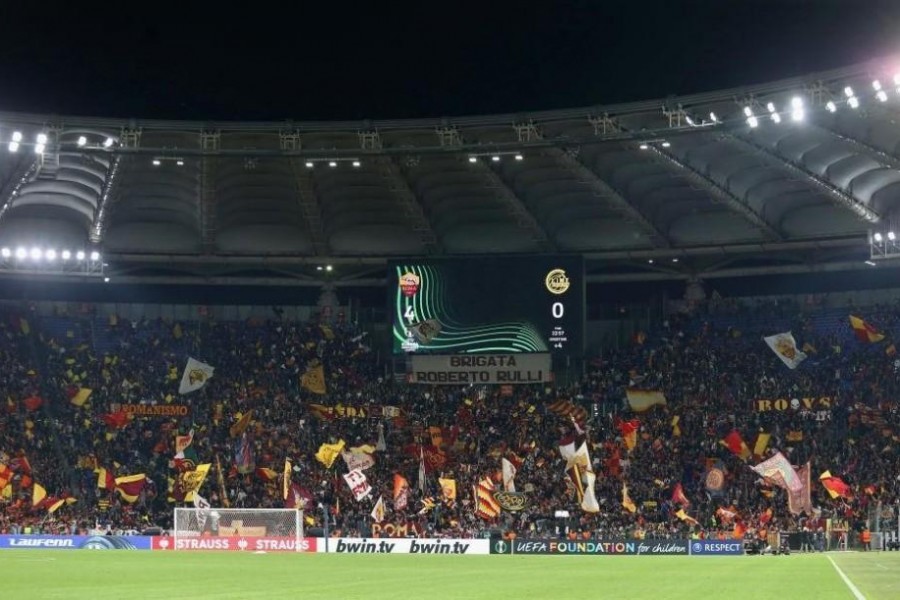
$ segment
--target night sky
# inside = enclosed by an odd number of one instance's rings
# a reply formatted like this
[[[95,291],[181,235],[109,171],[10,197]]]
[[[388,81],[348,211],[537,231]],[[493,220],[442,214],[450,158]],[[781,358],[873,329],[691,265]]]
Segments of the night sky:
[[[321,1],[176,3],[124,0],[101,12],[84,2],[26,2],[7,0],[0,7],[0,110],[125,117],[303,120],[426,117],[549,109],[655,98],[705,91],[808,73],[900,52],[900,1],[860,0],[567,1],[545,2],[396,2],[373,0],[364,3]]]

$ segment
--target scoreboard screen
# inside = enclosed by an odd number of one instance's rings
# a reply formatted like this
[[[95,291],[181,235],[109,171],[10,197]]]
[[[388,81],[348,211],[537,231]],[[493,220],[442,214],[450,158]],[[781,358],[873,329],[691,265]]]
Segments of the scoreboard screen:
[[[388,280],[389,308],[392,324],[392,349],[395,354],[414,353],[449,354],[547,352],[558,355],[581,356],[583,351],[584,305],[584,267],[582,257],[565,255],[555,256],[537,256],[399,260],[390,262]]]

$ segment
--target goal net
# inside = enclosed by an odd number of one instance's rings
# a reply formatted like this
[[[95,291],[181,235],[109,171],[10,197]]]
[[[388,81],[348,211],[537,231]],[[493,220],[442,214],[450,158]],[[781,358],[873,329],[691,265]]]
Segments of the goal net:
[[[274,509],[186,508],[174,508],[173,549],[265,550],[304,550],[303,515],[300,509]]]

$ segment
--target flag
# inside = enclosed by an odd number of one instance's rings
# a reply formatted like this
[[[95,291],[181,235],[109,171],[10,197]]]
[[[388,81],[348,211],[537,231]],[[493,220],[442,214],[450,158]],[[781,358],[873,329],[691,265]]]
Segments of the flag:
[[[194,506],[197,511],[197,519],[198,529],[203,532],[207,520],[210,514],[211,503],[198,493],[195,493],[193,499]]]
[[[373,466],[375,463],[374,457],[369,453],[361,451],[353,451],[359,449],[351,449],[351,451],[342,451],[341,456],[347,465],[348,471],[357,470],[365,470]]]
[[[386,443],[384,433],[384,427],[383,423],[378,423],[378,440],[375,449],[377,451],[382,452],[386,451]]]
[[[895,345],[894,343],[890,343],[885,349],[885,354],[890,357],[894,356],[897,354],[897,350]]]
[[[676,517],[682,521],[694,525],[699,525],[697,520],[687,515],[683,509],[679,509],[675,514]]]
[[[50,504],[49,504],[47,509],[49,514],[53,514],[57,510],[64,505],[70,505],[76,503],[77,499],[73,497],[67,497],[60,499],[56,500]]]
[[[552,412],[563,418],[572,418],[577,423],[582,425],[586,422],[588,415],[586,409],[576,405],[570,400],[564,400],[560,399],[550,404],[547,408]]]
[[[297,483],[292,483],[284,503],[284,508],[297,508],[303,510],[313,509],[314,503],[312,495],[309,491],[301,487]]]
[[[802,485],[801,489],[796,491],[788,491],[788,507],[790,512],[796,516],[804,512],[808,515],[812,515],[813,509],[811,498],[811,467],[809,461],[806,464],[796,470],[797,475]]]
[[[174,483],[174,496],[175,500],[189,502],[193,502],[195,492],[199,491],[203,484],[211,466],[211,463],[197,465],[196,469],[184,472],[179,474]]]
[[[676,415],[673,416],[671,421],[672,431],[672,435],[675,437],[679,437],[683,434],[679,425],[680,416]]]
[[[359,470],[355,470],[343,475],[344,479],[357,501],[360,501],[371,493],[372,489],[364,473]]]
[[[502,473],[502,478],[504,490],[508,492],[516,492],[514,479],[517,473],[517,469],[515,465],[506,458],[505,457],[501,459]]]
[[[256,475],[261,479],[267,482],[272,482],[277,479],[278,473],[274,470],[270,468],[264,467],[260,467],[255,470]]]
[[[712,497],[722,496],[725,492],[725,473],[724,466],[721,461],[716,461],[708,468],[704,477],[705,487],[708,494]]]
[[[485,477],[480,480],[474,485],[475,509],[475,515],[485,520],[495,519],[500,515],[501,509],[493,495],[495,488],[493,483],[489,478]]]
[[[424,451],[421,445],[419,448],[420,454],[419,468],[418,477],[418,488],[420,492],[424,492],[425,486],[425,468]]]
[[[217,481],[223,506],[229,509],[230,505],[230,502],[226,491],[224,479],[224,475],[222,471],[219,453],[216,453]]]
[[[393,502],[395,511],[404,511],[408,503],[409,487],[409,483],[401,474],[394,474],[393,481],[394,481],[393,492]]]
[[[194,431],[192,428],[187,435],[175,435],[175,449],[174,462],[176,470],[180,472],[191,470],[195,468],[198,461],[198,455],[193,445]]]
[[[319,448],[314,457],[327,468],[330,469],[337,457],[338,457],[345,446],[345,442],[342,438],[337,444],[331,444],[323,443]]]
[[[761,476],[776,485],[790,491],[800,491],[802,484],[796,472],[781,452],[777,452],[776,454],[767,460],[750,468]]]
[[[441,488],[443,502],[446,506],[451,507],[455,504],[457,493],[456,480],[449,478],[439,478],[438,481]]]
[[[795,369],[807,358],[807,354],[798,349],[794,338],[792,332],[788,331],[763,338],[765,342],[770,348],[782,361],[788,368]]]
[[[760,515],[759,519],[760,525],[764,525],[771,521],[773,516],[773,512],[772,508],[768,508]]]
[[[38,483],[33,483],[32,506],[37,506],[46,498],[47,494],[46,489]]]
[[[282,484],[283,500],[287,500],[289,491],[291,484],[291,477],[292,467],[291,462],[287,459],[285,459],[283,471],[283,480]]]
[[[9,483],[12,479],[14,475],[11,469],[4,463],[0,462],[0,490],[4,489]]]
[[[728,434],[719,443],[728,448],[731,452],[738,456],[743,460],[746,460],[752,455],[748,447],[737,430],[733,430]]]
[[[636,506],[630,497],[628,490],[627,485],[623,480],[622,495],[622,506],[632,514],[636,512]]]
[[[236,440],[235,444],[234,459],[234,464],[239,474],[247,474],[252,472],[255,467],[255,454],[253,446],[250,439],[246,433],[242,435],[240,440]]]
[[[93,389],[83,388],[79,388],[75,395],[70,399],[70,403],[78,407],[82,407],[87,401],[92,393]]]
[[[787,431],[786,437],[786,441],[791,442],[799,442],[804,440],[804,436],[802,431],[795,430]]]
[[[640,421],[636,419],[633,419],[628,421],[620,421],[618,424],[618,428],[623,438],[626,447],[629,452],[635,448],[637,440],[637,433],[640,425]]]
[[[735,521],[732,537],[737,540],[741,540],[744,538],[746,531],[744,524],[740,521]]]
[[[852,498],[852,492],[850,486],[845,483],[842,479],[831,475],[830,471],[825,471],[820,476],[820,481],[833,499],[836,498],[841,497],[849,499]]]
[[[249,425],[253,414],[253,409],[250,409],[240,417],[236,423],[230,427],[229,431],[230,437],[238,437],[244,433]]]
[[[100,467],[94,471],[97,475],[97,488],[112,491],[115,489],[115,479],[112,473],[104,467]]]
[[[659,405],[663,406],[667,405],[667,401],[663,392],[659,391],[643,390],[631,388],[626,390],[626,398],[631,409],[636,412],[643,412],[648,410],[654,406]]]
[[[125,501],[131,503],[136,502],[147,481],[146,475],[142,473],[141,474],[131,475],[115,478],[115,482],[116,490]]]
[[[417,514],[422,515],[426,514],[436,507],[437,505],[433,497],[426,497],[422,499],[423,507]]]
[[[874,327],[860,318],[850,314],[849,318],[850,324],[856,336],[861,342],[868,343],[874,343],[881,342],[885,338],[884,334],[880,332]]]
[[[129,414],[122,410],[120,410],[115,413],[109,413],[101,416],[101,420],[111,429],[122,429],[128,424],[131,418]]]
[[[377,523],[380,523],[384,520],[386,511],[385,506],[383,499],[383,496],[379,496],[379,498],[374,507],[370,515],[373,520]]]
[[[306,372],[301,377],[301,386],[314,394],[323,395],[326,393],[326,385],[323,364],[308,365]]]
[[[759,433],[753,449],[753,455],[761,459],[765,452],[771,437],[770,433],[764,433]]]
[[[723,524],[727,524],[733,521],[737,515],[737,511],[736,511],[733,506],[728,508],[723,507],[719,507],[715,512],[716,516],[720,518]]]
[[[692,504],[690,502],[684,493],[682,484],[683,483],[679,482],[674,486],[671,501],[674,503],[681,503],[684,507],[688,507]]]
[[[189,357],[183,373],[179,387],[178,393],[182,395],[196,391],[203,387],[206,383],[214,374],[214,367]]]

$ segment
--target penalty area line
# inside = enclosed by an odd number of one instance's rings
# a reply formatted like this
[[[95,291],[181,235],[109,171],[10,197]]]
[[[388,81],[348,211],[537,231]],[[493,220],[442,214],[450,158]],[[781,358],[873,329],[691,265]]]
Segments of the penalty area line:
[[[828,560],[830,561],[834,568],[857,600],[866,600],[865,597],[840,568],[830,556],[827,556]]]

